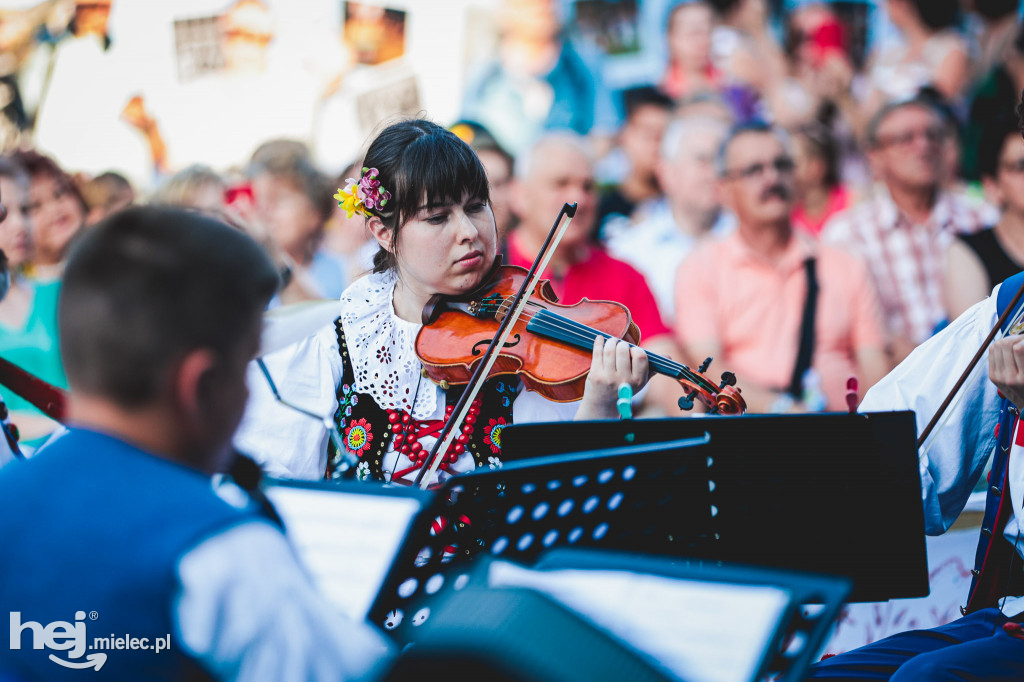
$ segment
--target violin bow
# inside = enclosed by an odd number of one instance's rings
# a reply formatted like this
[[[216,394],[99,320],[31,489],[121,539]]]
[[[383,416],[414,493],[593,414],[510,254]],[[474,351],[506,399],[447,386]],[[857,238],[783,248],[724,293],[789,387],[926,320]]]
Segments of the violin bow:
[[[565,203],[559,213],[537,257],[533,263],[522,286],[515,296],[509,313],[501,320],[498,329],[480,360],[453,411],[453,415],[444,426],[428,456],[429,467],[422,466],[413,483],[425,490],[440,465],[442,458],[454,440],[471,406],[498,357],[498,349],[502,348],[515,324],[529,301],[529,293],[535,289],[548,265],[558,245],[576,213],[577,203]]]
[[[49,418],[63,424],[66,416],[67,394],[64,390],[52,385],[18,366],[0,357],[0,383],[17,395],[33,405]]]
[[[1012,311],[1016,308],[1024,293],[1024,284],[1023,282],[1010,303],[999,318],[968,365],[942,403],[918,439],[917,444],[918,450],[922,447],[944,415],[948,416],[947,410],[952,402],[979,362],[993,341],[1006,335],[1001,330]],[[1024,313],[1022,310],[1014,320],[1019,320]]]

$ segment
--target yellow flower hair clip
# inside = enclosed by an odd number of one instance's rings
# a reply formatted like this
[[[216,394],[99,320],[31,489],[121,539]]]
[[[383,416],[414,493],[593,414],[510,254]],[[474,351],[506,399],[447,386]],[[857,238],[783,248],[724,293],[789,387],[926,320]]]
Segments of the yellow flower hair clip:
[[[363,167],[360,179],[348,178],[344,189],[339,189],[334,198],[339,202],[339,206],[345,210],[348,218],[352,218],[354,214],[358,213],[368,218],[374,215],[370,210],[382,211],[391,198],[391,194],[381,185],[378,179],[378,169]]]

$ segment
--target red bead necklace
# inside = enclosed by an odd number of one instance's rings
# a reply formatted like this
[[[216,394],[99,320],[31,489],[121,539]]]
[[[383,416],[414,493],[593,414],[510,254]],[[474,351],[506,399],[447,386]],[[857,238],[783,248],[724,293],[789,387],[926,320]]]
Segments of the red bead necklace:
[[[423,447],[420,439],[426,436],[437,434],[452,415],[454,405],[446,405],[444,419],[416,421],[407,413],[391,409],[387,410],[389,422],[394,433],[393,446],[397,452],[410,458],[411,466],[394,472],[391,481],[399,481],[409,473],[418,470],[426,464],[429,450]],[[451,465],[455,463],[465,451],[478,418],[482,401],[478,399],[472,403],[462,427],[462,431],[449,447],[438,468],[447,472]]]

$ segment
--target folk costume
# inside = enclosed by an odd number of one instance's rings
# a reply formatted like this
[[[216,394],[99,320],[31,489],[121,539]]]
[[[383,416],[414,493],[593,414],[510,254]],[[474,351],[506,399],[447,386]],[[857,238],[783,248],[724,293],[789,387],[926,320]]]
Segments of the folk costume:
[[[237,680],[298,679],[363,679],[388,660],[388,646],[379,634],[366,624],[348,621],[326,607],[279,527],[264,517],[255,502],[238,487],[224,485],[216,493],[209,475],[144,450],[114,435],[73,427],[27,462],[14,462],[0,471],[0,516],[9,521],[0,525],[0,602],[18,617],[10,648],[0,659],[0,679],[80,679],[82,667],[95,660],[105,679],[132,680],[226,679]],[[33,647],[44,627],[60,622],[82,629],[76,647],[50,647],[62,665]],[[156,652],[156,638],[165,638],[166,649]],[[124,638],[125,646],[113,646],[113,638]],[[111,638],[101,645],[96,638]]]
[[[344,313],[332,324],[290,348],[264,356],[264,360],[283,398],[315,414],[332,417],[347,451],[358,457],[357,478],[364,480],[412,482],[460,394],[461,387],[442,388],[423,376],[421,365],[415,353],[415,339],[421,325],[397,317],[392,300],[397,279],[393,273],[371,274],[354,282],[341,297]],[[235,440],[236,448],[256,458],[270,475],[311,480],[335,475],[342,453],[336,452],[325,428],[318,421],[278,403],[258,368],[252,367],[249,374],[250,401]],[[522,388],[515,377],[497,377],[485,383],[457,440],[449,450],[435,481],[480,467],[501,467],[501,430],[511,423],[572,420],[579,403],[554,403]]]
[[[981,376],[961,388],[965,394],[951,405],[948,421],[921,450],[920,461],[926,530],[930,535],[947,531],[963,509],[991,455],[993,464],[987,482],[987,502],[974,567],[974,577],[962,618],[937,629],[902,633],[817,664],[811,670],[813,678],[904,679],[989,679],[1024,679],[1024,542],[1020,536],[1024,522],[1024,429],[1021,424],[1020,407],[1001,397],[985,371],[979,370]],[[946,329],[917,348],[903,363],[869,391],[859,409],[864,412],[913,409],[918,416],[918,428],[924,427],[1024,281],[1024,272],[1004,281],[989,298],[970,308]],[[1011,323],[1019,308],[1007,318]]]

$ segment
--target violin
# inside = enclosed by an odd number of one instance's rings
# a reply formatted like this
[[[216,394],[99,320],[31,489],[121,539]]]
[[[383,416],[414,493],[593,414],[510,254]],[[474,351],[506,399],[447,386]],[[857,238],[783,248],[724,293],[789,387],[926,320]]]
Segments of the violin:
[[[442,386],[465,383],[466,387],[453,410],[453,417],[446,421],[414,483],[425,490],[452,443],[484,381],[492,375],[519,374],[531,389],[565,402],[582,397],[585,380],[591,361],[591,347],[598,334],[612,339],[612,333],[600,327],[607,326],[632,343],[639,341],[639,331],[624,306],[608,302],[580,302],[611,306],[583,321],[561,314],[573,306],[559,306],[548,281],[540,279],[575,214],[577,204],[564,204],[534,263],[524,276],[518,268],[518,289],[512,286],[517,280],[516,269],[507,277],[496,276],[504,271],[497,259],[486,281],[489,285],[469,294],[448,300],[434,296],[423,311],[424,326],[417,335],[416,350],[428,375]],[[702,374],[712,359],[708,358],[698,372],[659,356],[648,355],[652,368],[677,378],[689,391],[678,403],[682,409],[691,409],[697,397],[714,411],[738,415],[746,408],[731,373],[725,373],[718,388]],[[575,351],[585,364],[556,374],[549,358],[568,360],[567,351]],[[530,336],[547,341],[543,344],[532,344]],[[458,324],[473,319],[475,327]],[[523,349],[514,354],[508,350],[522,345]],[[547,369],[540,372],[542,356]],[[446,317],[445,312],[453,312],[455,317]],[[463,332],[452,331],[462,326]]]
[[[518,375],[524,386],[555,402],[569,402],[581,399],[592,360],[592,349],[596,337],[625,340],[634,346],[640,342],[640,332],[626,306],[616,302],[583,300],[573,306],[559,303],[548,280],[541,280],[528,295],[526,306],[502,345],[488,376]],[[443,387],[468,384],[484,351],[492,342],[503,319],[510,312],[515,295],[527,282],[528,272],[523,267],[498,265],[477,291],[454,298],[434,296],[423,311],[423,326],[417,336],[415,348],[427,376]],[[713,412],[730,415],[741,414],[746,406],[731,372],[725,372],[717,385],[704,374],[710,362],[710,357],[697,372],[679,362],[647,352],[651,371],[674,378],[687,390],[679,407],[690,410],[698,399]]]

